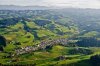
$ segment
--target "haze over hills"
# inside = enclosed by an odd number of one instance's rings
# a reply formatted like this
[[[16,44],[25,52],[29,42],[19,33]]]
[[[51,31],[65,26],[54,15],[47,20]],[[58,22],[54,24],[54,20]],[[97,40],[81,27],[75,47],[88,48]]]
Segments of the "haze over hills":
[[[89,8],[100,9],[100,0],[1,0],[0,3],[0,5],[12,5],[25,6],[36,6],[34,5],[43,6],[52,6],[52,8],[56,6],[57,7],[68,7],[81,8]]]
[[[87,9],[94,10],[92,9],[96,10],[100,10],[100,9],[90,8],[78,8],[72,7],[60,6],[41,6],[37,5],[33,6],[26,6],[14,5],[0,5],[0,10],[42,10],[55,9],[85,9],[89,10]]]
[[[42,6],[24,6],[12,5],[0,5],[0,10],[39,10],[50,9],[50,7]]]
[[[26,6],[14,5],[0,5],[0,10],[42,10],[55,9],[60,9],[65,8],[67,7],[63,7],[53,6],[41,6],[37,5],[33,6]]]

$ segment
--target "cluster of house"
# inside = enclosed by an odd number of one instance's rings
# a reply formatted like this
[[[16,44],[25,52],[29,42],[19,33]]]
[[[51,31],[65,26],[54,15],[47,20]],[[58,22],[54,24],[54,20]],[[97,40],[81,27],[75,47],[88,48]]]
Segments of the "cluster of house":
[[[20,49],[15,50],[17,56],[18,55],[26,53],[35,51],[40,49],[44,49],[48,46],[51,46],[59,44],[62,45],[66,45],[68,41],[68,40],[64,38],[65,39],[57,39],[53,40],[43,41],[38,44],[34,46],[28,46],[23,48],[23,47]]]

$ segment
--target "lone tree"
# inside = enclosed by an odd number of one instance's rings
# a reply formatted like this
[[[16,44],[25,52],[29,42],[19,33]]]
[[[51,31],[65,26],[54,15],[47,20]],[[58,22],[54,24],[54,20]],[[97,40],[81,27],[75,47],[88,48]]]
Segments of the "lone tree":
[[[0,45],[0,51],[3,51],[3,46]]]
[[[93,55],[95,56],[91,56],[90,60],[93,65],[94,66],[100,66],[100,55]]]
[[[0,37],[0,51],[3,51],[3,47],[7,46],[6,45],[6,41],[5,37],[1,36]]]
[[[4,36],[0,36],[0,45],[5,47],[6,45],[6,40]]]

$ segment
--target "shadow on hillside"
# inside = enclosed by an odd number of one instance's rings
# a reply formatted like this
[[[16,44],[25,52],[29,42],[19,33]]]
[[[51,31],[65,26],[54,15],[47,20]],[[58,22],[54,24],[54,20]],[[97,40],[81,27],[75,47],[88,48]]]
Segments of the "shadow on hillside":
[[[72,63],[67,65],[65,64],[60,65],[62,66],[92,66],[92,63],[88,60],[83,60],[75,63]]]

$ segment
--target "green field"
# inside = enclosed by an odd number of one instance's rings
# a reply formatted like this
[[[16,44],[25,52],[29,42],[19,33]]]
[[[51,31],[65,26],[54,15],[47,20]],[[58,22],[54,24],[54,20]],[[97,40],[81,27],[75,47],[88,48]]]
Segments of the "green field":
[[[0,57],[1,61],[0,62],[3,64],[7,64],[7,65],[11,64],[9,65],[16,64],[20,65],[31,64],[35,64],[37,66],[52,66],[50,65],[57,66],[68,65],[72,64],[70,65],[81,66],[85,66],[83,65],[88,66],[92,66],[90,65],[92,64],[87,61],[91,58],[89,57],[96,54],[100,54],[100,48],[98,47],[93,47],[87,48],[92,51],[94,52],[88,55],[81,52],[79,52],[72,54],[68,51],[70,51],[74,49],[80,48],[84,49],[87,47],[66,47],[58,45],[57,45],[55,46],[54,46],[50,49],[41,50],[29,53],[16,56],[10,58],[8,53],[3,53],[5,52],[0,53]],[[64,56],[64,59],[60,59],[57,57],[61,57],[59,56]],[[12,48],[8,48],[9,50]],[[8,58],[7,56],[8,54]]]

